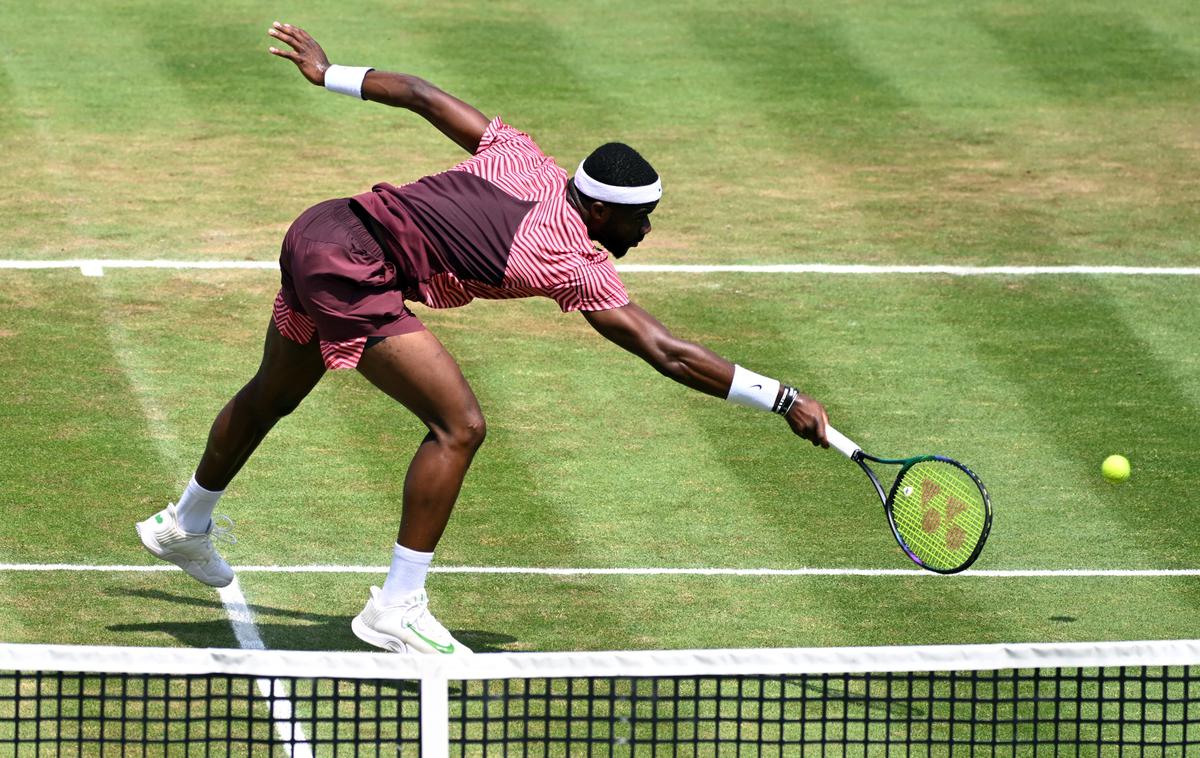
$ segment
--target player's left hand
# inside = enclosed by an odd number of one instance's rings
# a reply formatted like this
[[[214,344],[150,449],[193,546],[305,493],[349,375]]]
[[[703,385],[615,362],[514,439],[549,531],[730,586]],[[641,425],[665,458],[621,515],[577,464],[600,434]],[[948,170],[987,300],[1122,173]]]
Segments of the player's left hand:
[[[819,402],[804,394],[799,394],[786,417],[787,422],[795,434],[812,442],[814,446],[828,448],[829,444],[826,437],[827,416],[824,408]]]
[[[290,60],[296,64],[302,74],[314,85],[324,86],[325,72],[330,63],[321,46],[306,32],[298,27],[278,22],[274,22],[268,34],[292,47],[292,51],[270,47],[269,51],[273,54]]]

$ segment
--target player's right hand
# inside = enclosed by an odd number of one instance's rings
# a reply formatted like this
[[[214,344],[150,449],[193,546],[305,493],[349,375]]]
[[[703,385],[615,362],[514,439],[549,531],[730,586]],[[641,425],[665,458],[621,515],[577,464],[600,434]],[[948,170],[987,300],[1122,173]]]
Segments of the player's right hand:
[[[296,64],[302,74],[312,83],[319,86],[324,86],[325,72],[330,64],[321,46],[306,32],[301,28],[275,21],[267,33],[290,46],[293,50],[286,50],[272,47],[268,50],[273,54],[290,60]]]
[[[794,433],[811,442],[815,446],[828,448],[829,444],[826,437],[825,428],[827,424],[827,416],[824,408],[819,402],[804,394],[799,394],[794,404],[785,418]]]

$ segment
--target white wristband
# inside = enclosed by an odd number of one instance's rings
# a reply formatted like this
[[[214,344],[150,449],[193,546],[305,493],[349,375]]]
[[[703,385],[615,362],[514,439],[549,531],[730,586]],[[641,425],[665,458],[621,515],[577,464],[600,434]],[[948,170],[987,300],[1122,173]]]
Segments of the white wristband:
[[[356,67],[337,65],[329,65],[325,72],[324,86],[329,91],[351,96],[362,100],[361,88],[366,74],[374,69],[370,67]]]
[[[727,400],[733,403],[767,411],[772,411],[780,388],[780,382],[771,378],[759,375],[736,364],[733,379],[728,393]]]

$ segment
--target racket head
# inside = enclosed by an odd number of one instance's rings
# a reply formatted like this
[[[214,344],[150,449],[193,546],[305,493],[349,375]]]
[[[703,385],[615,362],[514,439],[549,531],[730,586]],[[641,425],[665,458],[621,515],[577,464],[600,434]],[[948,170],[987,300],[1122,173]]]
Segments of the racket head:
[[[966,466],[950,458],[930,455],[906,460],[885,501],[887,518],[897,541],[913,561],[925,569],[944,574],[952,574],[965,570],[977,559],[990,532],[992,513],[989,495],[982,481]]]

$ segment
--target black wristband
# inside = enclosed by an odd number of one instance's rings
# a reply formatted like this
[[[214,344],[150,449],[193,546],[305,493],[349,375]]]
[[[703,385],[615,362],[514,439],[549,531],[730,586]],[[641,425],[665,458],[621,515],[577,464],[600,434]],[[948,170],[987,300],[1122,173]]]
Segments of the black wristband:
[[[799,393],[794,387],[785,385],[772,410],[778,414],[786,416],[794,404]]]
[[[784,408],[780,411],[781,415],[787,416],[798,399],[800,393],[794,388],[793,388],[789,399]]]

